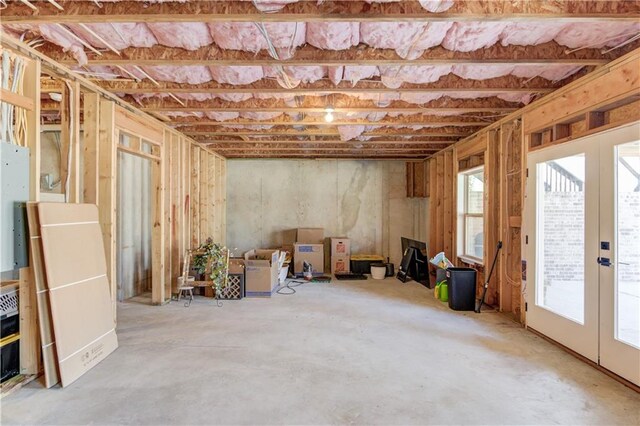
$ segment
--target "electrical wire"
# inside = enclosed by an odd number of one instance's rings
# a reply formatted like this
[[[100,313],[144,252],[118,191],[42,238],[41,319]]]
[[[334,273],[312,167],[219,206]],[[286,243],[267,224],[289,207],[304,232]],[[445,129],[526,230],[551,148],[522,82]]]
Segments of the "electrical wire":
[[[277,294],[288,295],[292,295],[296,293],[296,292],[295,288],[308,283],[311,281],[302,281],[294,280],[292,281],[286,281],[284,287],[279,287],[277,291],[276,292]],[[294,285],[291,284],[296,284]]]

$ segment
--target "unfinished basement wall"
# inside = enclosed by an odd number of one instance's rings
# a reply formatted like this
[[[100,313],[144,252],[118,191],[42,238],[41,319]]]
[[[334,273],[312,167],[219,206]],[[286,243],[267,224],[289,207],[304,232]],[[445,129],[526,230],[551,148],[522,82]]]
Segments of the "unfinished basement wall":
[[[237,255],[253,248],[281,247],[283,230],[301,227],[321,227],[325,229],[325,237],[346,236],[352,239],[352,253],[375,253],[388,257],[397,265],[401,259],[400,236],[427,241],[427,203],[425,198],[407,198],[405,161],[303,160],[228,160],[228,220],[227,225],[228,245]]]
[[[526,180],[527,152],[563,143],[640,120],[640,51],[636,50],[491,125],[477,133],[436,154],[428,160],[429,227],[430,231],[429,246],[431,254],[443,250],[457,265],[464,266],[464,262],[456,256],[457,206],[456,182],[458,171],[481,164],[485,165],[485,216],[483,265],[471,265],[478,269],[478,295],[484,279],[485,267],[489,267],[494,255],[497,242],[501,240],[503,245],[494,274],[488,288],[487,301],[521,322],[525,322],[524,298],[527,284],[523,281],[523,269],[527,268],[524,256],[524,191]]]

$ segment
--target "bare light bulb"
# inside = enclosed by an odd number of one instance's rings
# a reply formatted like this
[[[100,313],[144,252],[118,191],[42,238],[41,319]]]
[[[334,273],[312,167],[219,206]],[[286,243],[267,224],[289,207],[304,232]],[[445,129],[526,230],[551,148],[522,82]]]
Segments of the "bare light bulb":
[[[333,122],[334,118],[332,112],[327,112],[325,116],[325,121],[329,123]]]

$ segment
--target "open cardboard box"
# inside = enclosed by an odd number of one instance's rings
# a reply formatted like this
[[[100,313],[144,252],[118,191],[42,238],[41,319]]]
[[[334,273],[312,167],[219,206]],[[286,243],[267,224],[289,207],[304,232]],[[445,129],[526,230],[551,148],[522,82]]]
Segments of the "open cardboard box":
[[[279,260],[280,254],[279,250],[265,249],[255,249],[245,253],[245,285],[247,297],[270,297],[278,286],[279,265]]]

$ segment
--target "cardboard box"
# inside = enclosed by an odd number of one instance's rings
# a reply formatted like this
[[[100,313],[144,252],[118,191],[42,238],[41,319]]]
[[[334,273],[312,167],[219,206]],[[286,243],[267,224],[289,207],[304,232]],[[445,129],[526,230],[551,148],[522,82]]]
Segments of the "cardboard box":
[[[293,247],[293,246],[297,241],[297,229],[291,229],[287,230],[283,230],[282,233],[282,245],[285,246],[289,246]]]
[[[331,257],[345,257],[343,256],[349,257],[351,254],[350,239],[342,237],[338,238],[330,238],[331,250]]]
[[[229,261],[229,274],[244,274],[245,270],[245,262],[243,258],[230,258]]]
[[[294,274],[302,274],[303,270],[303,262],[306,261],[312,265],[314,274],[320,274],[324,273],[324,244],[298,244],[300,243],[294,245]]]
[[[244,261],[245,265],[245,285],[247,297],[270,297],[275,290],[278,284],[278,266],[279,250],[259,250],[254,249],[246,253]]]
[[[324,244],[324,228],[297,228],[297,236],[296,243],[303,244]]]
[[[350,260],[349,256],[335,256],[331,258],[331,274],[342,273],[346,273],[350,272]]]

